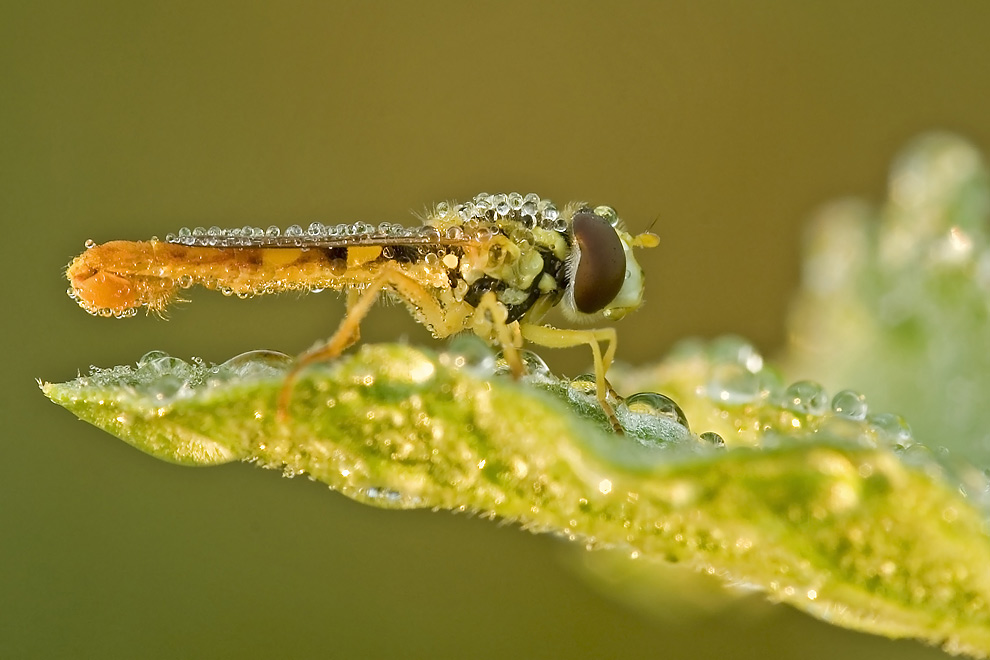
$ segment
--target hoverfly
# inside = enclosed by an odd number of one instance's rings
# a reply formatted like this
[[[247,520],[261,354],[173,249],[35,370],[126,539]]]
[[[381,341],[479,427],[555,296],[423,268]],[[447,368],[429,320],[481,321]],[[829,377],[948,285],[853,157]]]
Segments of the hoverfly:
[[[516,377],[524,372],[519,350],[524,341],[554,349],[588,344],[593,352],[597,398],[616,431],[622,431],[607,397],[610,389],[605,376],[617,350],[614,328],[558,329],[540,322],[547,312],[559,303],[569,318],[583,322],[619,319],[642,304],[643,273],[634,256],[633,247],[656,247],[659,238],[652,233],[629,235],[611,207],[572,203],[559,210],[553,203],[534,194],[480,194],[463,204],[438,203],[419,227],[411,228],[389,223],[326,226],[316,222],[305,229],[295,224],[289,228],[183,229],[161,241],[115,241],[97,245],[87,240],[87,250],[68,265],[69,295],[91,314],[118,317],[132,316],[140,307],[161,314],[182,289],[197,285],[244,297],[275,292],[331,289],[346,292],[346,314],[332,337],[300,355],[281,392],[279,411],[287,411],[293,380],[306,365],[335,358],[359,339],[360,324],[382,291],[405,303],[412,315],[439,339],[468,330],[500,349]]]

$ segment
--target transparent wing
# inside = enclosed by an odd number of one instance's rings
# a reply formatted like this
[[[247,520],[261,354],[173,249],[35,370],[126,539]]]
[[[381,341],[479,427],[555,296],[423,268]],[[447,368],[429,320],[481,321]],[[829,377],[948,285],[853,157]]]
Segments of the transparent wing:
[[[385,223],[376,227],[365,223],[329,226],[314,222],[306,230],[296,224],[283,231],[275,227],[265,229],[247,226],[242,228],[224,229],[218,227],[189,229],[184,227],[176,234],[169,234],[165,240],[170,243],[198,247],[237,248],[323,248],[369,246],[407,246],[462,245],[479,240],[477,236],[467,236],[460,227],[453,226],[442,232],[433,226],[409,227]]]

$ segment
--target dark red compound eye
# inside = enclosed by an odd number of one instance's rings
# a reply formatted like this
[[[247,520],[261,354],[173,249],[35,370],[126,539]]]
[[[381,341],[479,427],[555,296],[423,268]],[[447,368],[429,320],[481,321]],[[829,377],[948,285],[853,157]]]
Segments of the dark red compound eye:
[[[579,249],[579,260],[573,278],[573,294],[575,306],[578,311],[588,314],[598,312],[614,300],[621,288],[626,275],[626,262],[624,248],[613,226],[605,219],[589,211],[580,211],[573,217],[572,230]]]

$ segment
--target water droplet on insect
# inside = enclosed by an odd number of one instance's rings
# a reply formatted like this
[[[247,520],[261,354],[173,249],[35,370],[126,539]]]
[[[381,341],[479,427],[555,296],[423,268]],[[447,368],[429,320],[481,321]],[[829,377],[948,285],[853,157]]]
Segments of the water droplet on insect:
[[[724,447],[725,445],[724,439],[717,433],[709,431],[702,433],[699,437],[711,445],[715,447]]]
[[[593,213],[605,220],[612,226],[616,226],[618,222],[618,217],[616,212],[611,206],[599,206],[594,208]]]
[[[192,286],[194,282],[194,280],[192,276],[188,274],[184,274],[179,276],[176,280],[176,284],[181,288],[188,288]]]
[[[274,225],[270,225],[265,231],[265,235],[272,238],[279,237],[281,232],[279,227]]]
[[[84,244],[85,249],[90,249],[94,247],[95,247],[96,243],[93,239],[87,239]]]
[[[511,209],[518,210],[522,207],[524,200],[523,196],[520,193],[515,192],[508,194],[507,201]]]
[[[288,227],[285,232],[285,235],[289,237],[300,237],[304,234],[300,225],[295,224]]]
[[[632,395],[625,400],[626,407],[629,411],[644,414],[660,415],[678,423],[686,429],[690,429],[685,415],[677,403],[670,398],[662,394],[654,392],[640,392]]]
[[[452,240],[459,240],[463,238],[463,231],[461,227],[455,225],[447,228],[445,234],[447,239]]]
[[[804,380],[796,382],[789,386],[782,395],[782,407],[794,412],[811,415],[823,415],[828,409],[829,401],[827,393],[823,387],[816,382]]]

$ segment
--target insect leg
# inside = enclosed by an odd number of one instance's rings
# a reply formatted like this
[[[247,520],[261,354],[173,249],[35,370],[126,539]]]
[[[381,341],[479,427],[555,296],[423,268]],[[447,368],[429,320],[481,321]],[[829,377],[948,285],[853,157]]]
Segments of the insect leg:
[[[313,363],[333,360],[360,338],[360,323],[368,313],[383,290],[390,289],[415,309],[426,324],[439,336],[450,334],[451,329],[446,327],[444,310],[426,288],[396,268],[387,265],[361,290],[353,290],[348,294],[346,315],[334,333],[325,343],[317,345],[300,355],[284,381],[278,400],[278,416],[283,421],[287,419],[293,386],[302,370]]]
[[[514,377],[518,379],[524,375],[524,369],[518,348],[522,344],[518,321],[507,325],[508,311],[504,305],[498,301],[494,292],[489,291],[482,295],[474,315],[474,331],[489,342],[493,337],[502,348],[503,355],[511,370]]]
[[[544,325],[526,324],[520,326],[523,338],[533,343],[551,348],[566,348],[586,344],[591,347],[594,361],[597,399],[616,433],[622,434],[623,430],[616,417],[613,409],[607,398],[609,391],[614,393],[605,376],[614,358],[617,339],[615,328],[607,328],[580,330],[570,329],[560,329]],[[600,345],[603,341],[608,343],[603,357]]]

